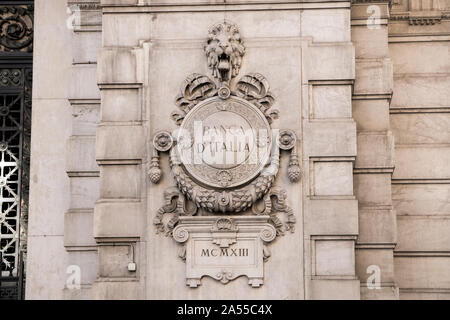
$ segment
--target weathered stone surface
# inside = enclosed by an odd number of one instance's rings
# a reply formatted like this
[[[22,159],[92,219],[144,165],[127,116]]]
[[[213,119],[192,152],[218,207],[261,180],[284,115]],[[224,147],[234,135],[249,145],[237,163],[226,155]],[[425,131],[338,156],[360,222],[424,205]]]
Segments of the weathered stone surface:
[[[385,133],[362,132],[358,134],[357,139],[358,150],[357,153],[358,154],[354,168],[386,169],[394,169],[394,142],[392,134],[389,131]]]
[[[450,102],[448,93],[448,89],[450,85],[450,77],[447,73],[436,74],[426,74],[422,75],[418,74],[400,74],[395,76],[394,88],[395,94],[392,101],[391,108],[407,109],[422,108],[445,108],[449,106]]]
[[[358,277],[361,282],[361,286],[367,286],[367,280],[373,273],[369,267],[372,266],[377,266],[380,271],[380,286],[385,286],[386,284],[390,284],[394,283],[395,279],[394,270],[394,257],[390,248],[382,249],[382,248],[375,250],[372,248],[367,249],[361,248],[357,248],[356,253],[357,258],[356,269],[356,273]],[[372,283],[370,278],[368,283]]]
[[[445,252],[450,251],[450,219],[446,216],[397,216],[398,233],[399,235],[396,251],[436,251]]]
[[[314,173],[313,177],[314,181],[314,195],[320,196],[333,195],[353,195],[353,179],[352,170],[353,166],[352,162],[327,162],[314,162]]]
[[[355,276],[355,257],[354,242],[352,241],[328,240],[316,240],[314,251],[315,259],[313,268],[315,276]]]
[[[102,9],[82,10],[77,31],[67,28],[66,3],[58,0],[36,0],[34,87],[27,298],[80,299],[342,299],[450,298],[448,215],[449,209],[449,96],[448,21],[440,14],[444,11],[423,0],[389,2],[369,3],[292,1],[272,3],[257,0],[204,1],[158,0],[107,0],[82,2]],[[193,89],[203,81],[235,90],[237,82],[249,73],[255,86],[240,83],[241,100],[250,92],[265,95],[256,102],[279,110],[279,119],[269,117],[273,129],[286,130],[297,139],[270,164],[278,171],[258,201],[234,193],[232,201],[250,202],[244,213],[253,218],[252,210],[263,210],[280,218],[279,235],[274,241],[259,240],[257,276],[240,269],[241,278],[228,273],[225,260],[235,267],[243,259],[230,257],[212,261],[202,273],[201,286],[192,290],[185,282],[195,288],[201,277],[192,274],[192,238],[183,242],[159,235],[156,230],[182,240],[180,216],[192,214],[192,206],[198,206],[196,216],[188,218],[191,235],[199,236],[196,224],[230,207],[228,187],[222,185],[225,173],[208,184],[206,180],[181,181],[180,175],[173,172],[177,159],[152,140],[160,129],[170,133],[177,127],[170,114],[197,106],[211,88]],[[239,69],[234,78],[219,73],[229,61],[206,61],[204,49],[210,28],[225,18],[238,26],[240,39],[229,39],[243,44],[246,54],[233,52],[232,71]],[[204,233],[218,246],[234,240],[242,244],[243,231],[233,239],[231,230],[208,230]],[[66,286],[68,266],[81,267],[81,289],[71,289]],[[180,200],[180,192],[188,194],[196,184],[214,196],[203,194],[193,203]],[[380,289],[370,289],[366,283],[371,265],[381,269]],[[184,79],[192,72],[207,76],[193,83],[184,82],[187,90],[179,91]],[[380,10],[379,25],[368,25],[375,5]],[[170,228],[161,230],[154,221],[159,215]],[[196,94],[192,101],[175,103],[180,92],[182,99]],[[224,115],[215,120],[223,126],[230,122]],[[188,246],[186,262],[181,259],[185,242]],[[129,262],[136,262],[136,272],[127,270]],[[224,267],[214,275],[210,266]],[[207,204],[222,204],[208,211]],[[220,48],[214,43],[211,57]]]
[[[392,186],[392,198],[393,204],[398,215],[446,215],[450,210],[450,184],[396,184]]]
[[[394,261],[395,265],[396,282],[400,288],[428,288],[441,289],[449,287],[450,280],[450,276],[448,272],[449,257],[435,257],[431,256],[427,257],[413,256],[409,257],[396,257]]]
[[[313,38],[313,42],[340,42],[338,41],[346,42],[350,41],[350,11],[346,9],[334,10],[327,9],[329,10],[306,10],[301,13],[301,26],[302,36],[309,36]]]
[[[400,146],[395,149],[396,157],[396,169],[393,176],[394,179],[450,179],[450,168],[447,163],[450,163],[450,148],[446,145],[438,145],[436,146],[432,145],[410,146]],[[414,158],[414,162],[410,160]]]
[[[122,279],[106,279],[102,281],[95,281],[92,285],[92,296],[94,300],[135,300],[140,298],[142,293],[141,289],[139,286],[139,282],[135,280],[131,282],[128,278]]]
[[[392,74],[393,73],[391,61],[387,58],[378,58],[376,59],[358,59],[355,64],[356,72],[356,78],[355,82],[354,93],[359,95],[382,94],[391,94],[393,85]]]
[[[304,135],[308,139],[304,141],[304,149],[306,154],[312,157],[326,156],[330,157],[337,156],[356,156],[356,124],[352,121],[337,121],[331,122],[313,122],[305,124]]]
[[[93,233],[93,210],[87,209],[80,209],[76,210],[71,210],[65,213],[64,222],[64,247],[80,247],[95,246],[96,244],[94,240]]]
[[[407,145],[416,144],[447,144],[450,140],[450,118],[449,114],[443,113],[426,113],[416,114],[392,114],[390,121],[393,133],[396,139],[396,144],[399,145],[403,144]]]
[[[70,173],[91,172],[98,172],[99,168],[96,162],[95,157],[95,136],[86,136],[71,136],[68,140],[67,149],[68,147],[67,158],[66,172]]]
[[[354,182],[355,194],[360,204],[360,205],[373,206],[389,206],[392,202],[391,197],[391,193],[390,174],[355,174],[354,177]]]
[[[389,112],[389,101],[386,99],[381,99],[379,100],[353,100],[352,103],[353,113],[353,117],[356,123],[358,132],[362,131],[373,132],[385,131],[389,130],[390,126],[389,119],[390,119]]]
[[[354,60],[354,46],[350,43],[323,44],[315,43],[308,47],[305,57],[305,64],[308,70],[307,77],[310,80],[317,80],[354,79],[355,77]]]
[[[358,205],[356,200],[309,200],[310,210],[306,212],[307,217],[306,222],[307,223],[309,232],[314,235],[352,234],[358,234]]]
[[[72,66],[71,71],[72,76],[70,80],[71,80],[71,84],[69,88],[69,97],[72,99],[100,99],[100,92],[97,87],[96,82],[95,76],[97,71],[97,66],[94,64],[78,64]]]
[[[323,86],[313,86],[312,93],[312,118],[317,119],[347,118],[351,118],[351,85],[345,85]]]
[[[312,294],[311,299],[318,300],[360,300],[360,285],[358,280],[312,280],[311,283],[313,295]]]
[[[97,80],[99,84],[134,84],[142,82],[142,71],[137,69],[138,60],[140,59],[139,51],[127,48],[102,48],[99,53],[97,72]]]
[[[375,207],[361,207],[359,210],[359,230],[358,243],[372,244],[376,243],[387,244],[393,244],[397,242],[397,223],[395,211],[388,209],[382,209]]]
[[[359,26],[354,25],[351,30],[352,40],[355,46],[355,58],[358,59],[362,58],[365,59],[370,59],[383,58],[388,55],[388,33],[387,28],[381,28],[370,30],[370,37],[368,34],[367,25]]]
[[[101,200],[96,203],[94,213],[94,238],[134,238],[142,236],[143,228],[141,214],[142,205],[140,202],[127,200],[123,201],[113,201]]]
[[[93,63],[97,61],[98,52],[101,46],[102,32],[74,32],[73,37],[72,43],[73,61],[75,63]]]
[[[142,158],[144,153],[144,139],[142,126],[138,125],[130,125],[126,123],[125,124],[112,126],[106,125],[99,125],[97,129],[96,146],[96,157],[97,161],[106,160],[138,160]]]
[[[140,98],[138,89],[123,89],[117,90],[111,89],[109,90],[103,90],[101,94],[102,94],[102,121],[138,121],[142,120]]]

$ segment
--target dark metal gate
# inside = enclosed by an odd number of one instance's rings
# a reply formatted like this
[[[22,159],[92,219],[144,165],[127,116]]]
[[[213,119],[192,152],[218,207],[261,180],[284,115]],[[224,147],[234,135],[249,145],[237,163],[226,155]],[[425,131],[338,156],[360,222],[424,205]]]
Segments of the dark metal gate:
[[[28,216],[29,170],[30,156],[32,84],[33,20],[34,8],[33,1],[0,1],[0,204],[1,208],[0,215],[0,300],[23,299],[24,295],[27,227]]]

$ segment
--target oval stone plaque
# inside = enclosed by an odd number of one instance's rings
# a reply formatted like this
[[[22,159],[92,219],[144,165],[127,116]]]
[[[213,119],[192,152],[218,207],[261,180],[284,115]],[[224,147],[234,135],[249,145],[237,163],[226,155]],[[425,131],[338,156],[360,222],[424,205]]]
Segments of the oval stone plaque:
[[[269,124],[264,115],[256,106],[243,99],[232,96],[225,100],[215,97],[203,101],[197,105],[190,111],[181,124],[181,129],[177,139],[180,157],[183,166],[187,173],[199,183],[206,186],[224,189],[233,188],[249,182],[259,174],[267,162],[270,153],[272,141]]]

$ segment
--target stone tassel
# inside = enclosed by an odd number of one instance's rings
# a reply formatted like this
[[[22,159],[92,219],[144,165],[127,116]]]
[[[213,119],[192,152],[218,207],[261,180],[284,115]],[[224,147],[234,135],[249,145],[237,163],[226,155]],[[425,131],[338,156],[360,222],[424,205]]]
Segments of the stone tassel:
[[[297,154],[296,149],[296,147],[295,147],[291,149],[290,160],[288,170],[288,176],[291,182],[293,183],[299,181],[301,177],[301,171]]]
[[[153,150],[153,155],[151,161],[150,169],[148,173],[149,175],[149,177],[152,183],[157,184],[160,180],[162,173],[159,163],[159,157],[158,152],[157,150]]]

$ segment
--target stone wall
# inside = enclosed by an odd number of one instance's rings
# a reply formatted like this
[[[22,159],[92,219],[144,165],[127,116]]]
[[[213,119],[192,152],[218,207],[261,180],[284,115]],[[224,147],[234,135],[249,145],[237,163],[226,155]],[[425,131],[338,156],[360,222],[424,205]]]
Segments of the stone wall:
[[[401,299],[449,299],[450,280],[448,271],[450,266],[449,225],[450,201],[450,174],[449,170],[450,148],[449,124],[450,88],[450,1],[441,0],[437,1],[412,0],[410,1],[394,1],[391,12],[391,20],[389,26],[389,54],[393,63],[394,79],[394,93],[390,109],[390,122],[395,140],[395,151],[396,167],[392,179],[392,198],[397,217],[398,244],[395,249],[395,273]]]
[[[35,54],[28,274],[26,298],[79,299],[357,299],[445,298],[450,287],[448,281],[447,215],[449,211],[448,142],[449,37],[448,4],[444,1],[400,0],[396,2],[334,1],[245,1],[119,0],[83,1],[36,0]],[[169,114],[176,109],[175,99],[186,76],[193,73],[209,74],[203,47],[210,27],[224,20],[232,21],[238,26],[246,48],[239,76],[258,71],[266,77],[280,115],[271,128],[293,130],[297,138],[296,147],[302,170],[301,182],[293,183],[288,179],[289,152],[281,151],[280,170],[274,184],[286,190],[287,202],[296,219],[294,232],[280,236],[268,246],[271,255],[264,264],[264,284],[256,289],[249,286],[247,277],[240,277],[225,285],[206,276],[198,288],[186,287],[186,262],[178,257],[181,246],[171,238],[157,233],[153,218],[165,203],[164,190],[175,185],[167,154],[158,154],[163,176],[157,185],[150,182],[148,173],[156,154],[152,141],[156,131],[177,129]],[[81,273],[81,289],[72,289],[71,275],[77,267]],[[382,277],[377,289],[366,286],[373,272]],[[375,13],[378,20],[375,25],[367,24]],[[67,12],[67,5],[77,14]]]

